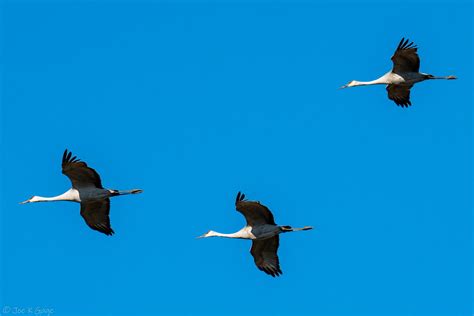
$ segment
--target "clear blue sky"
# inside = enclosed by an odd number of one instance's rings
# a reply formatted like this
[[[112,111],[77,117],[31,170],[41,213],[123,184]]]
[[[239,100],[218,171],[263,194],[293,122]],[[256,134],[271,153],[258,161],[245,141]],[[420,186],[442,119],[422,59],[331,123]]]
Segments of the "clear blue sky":
[[[2,1],[1,190],[1,306],[53,308],[56,315],[471,315],[472,191],[473,22],[471,1],[327,2],[256,1],[180,1],[175,3],[154,1],[63,1]],[[110,238],[89,229],[79,214],[79,204],[63,203],[17,204],[32,195],[57,195],[69,188],[69,180],[61,174],[60,159],[66,147],[100,173],[105,186],[116,189],[143,188],[144,194],[112,199],[111,220],[117,234]],[[194,238],[210,229],[231,233],[244,226],[244,218],[234,210],[234,197],[239,190],[271,207],[279,225],[314,225],[316,230],[282,236],[279,254],[284,275],[274,279],[257,270],[249,253],[250,241]],[[458,75],[459,81],[422,82],[412,90],[412,107],[404,110],[388,100],[383,86],[337,90],[350,80],[373,80],[391,68],[390,57],[402,36],[411,38],[419,47],[422,71],[438,75]]]

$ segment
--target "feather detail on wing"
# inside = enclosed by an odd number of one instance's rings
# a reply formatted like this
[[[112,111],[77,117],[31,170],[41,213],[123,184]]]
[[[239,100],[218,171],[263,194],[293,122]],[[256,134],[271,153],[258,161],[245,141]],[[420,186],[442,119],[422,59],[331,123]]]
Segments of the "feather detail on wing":
[[[100,200],[90,201],[81,203],[81,208],[80,213],[89,227],[107,235],[113,235],[114,233],[113,229],[111,228],[109,215],[110,205],[110,199],[102,199]]]
[[[402,38],[394,54],[391,58],[393,65],[393,72],[399,74],[411,72],[419,72],[420,65],[420,61],[419,57],[417,53],[417,46],[413,42],[409,43],[409,40]]]
[[[261,225],[268,224],[275,225],[274,217],[270,210],[265,206],[256,201],[245,201],[245,194],[241,194],[241,192],[238,192],[235,203],[237,211],[243,214],[247,221],[247,225],[252,227],[256,225]]]
[[[254,261],[258,269],[274,277],[281,275],[282,271],[280,267],[279,260],[277,253],[279,245],[279,235],[274,236],[274,237],[262,240],[252,240],[252,247],[250,251],[254,259]]]
[[[411,105],[410,98],[410,90],[413,85],[396,85],[390,84],[392,85],[387,85],[386,89],[388,93],[388,98],[392,100],[398,105],[402,107],[407,107]]]
[[[101,179],[98,173],[93,169],[87,166],[85,162],[80,161],[76,156],[72,156],[72,153],[66,149],[63,155],[62,164],[62,173],[68,177],[71,180],[73,188],[78,189],[88,187],[93,187],[102,189]]]

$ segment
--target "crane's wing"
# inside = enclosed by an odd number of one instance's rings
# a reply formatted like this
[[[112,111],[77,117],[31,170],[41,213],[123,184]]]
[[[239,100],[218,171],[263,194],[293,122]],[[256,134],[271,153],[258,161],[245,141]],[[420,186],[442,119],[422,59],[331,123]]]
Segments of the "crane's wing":
[[[410,98],[410,89],[411,89],[413,85],[394,85],[390,84],[392,85],[387,85],[386,89],[388,93],[388,98],[392,100],[398,105],[402,107],[407,107],[411,105]]]
[[[258,269],[274,277],[282,274],[282,270],[280,268],[279,259],[277,253],[279,245],[279,236],[277,235],[271,238],[262,240],[252,240],[252,247],[250,252]]]
[[[410,44],[409,41],[410,40],[402,38],[394,54],[391,58],[393,62],[393,68],[392,72],[399,74],[410,72],[419,72],[420,65],[420,61],[419,57],[417,53],[417,48],[412,41]]]
[[[79,160],[76,156],[72,157],[72,153],[66,149],[63,155],[62,164],[62,173],[68,177],[71,180],[73,188],[77,189],[89,187],[102,188],[101,180],[99,174],[92,168],[88,167],[86,163]]]
[[[241,194],[241,192],[238,192],[235,203],[237,211],[243,214],[246,219],[247,225],[252,227],[267,224],[276,225],[274,219],[273,215],[269,209],[265,206],[255,201],[245,201],[245,194]]]
[[[85,202],[81,202],[81,208],[80,213],[89,227],[107,235],[113,235],[114,233],[113,229],[111,228],[109,215],[110,205],[110,199],[104,199],[98,200]]]

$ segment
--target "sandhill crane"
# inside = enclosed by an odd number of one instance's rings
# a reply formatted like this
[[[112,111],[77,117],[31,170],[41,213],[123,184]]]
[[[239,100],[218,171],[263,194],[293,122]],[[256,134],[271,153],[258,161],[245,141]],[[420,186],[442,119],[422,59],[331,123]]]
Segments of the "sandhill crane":
[[[62,173],[68,177],[72,184],[72,188],[62,194],[55,197],[48,197],[34,196],[20,204],[39,202],[64,201],[80,202],[80,213],[89,227],[107,235],[111,235],[115,233],[111,227],[109,218],[110,202],[109,197],[121,195],[142,193],[142,190],[136,189],[123,191],[107,189],[103,189],[99,174],[85,163],[76,158],[76,156],[72,157],[72,153],[65,149],[62,160]]]
[[[407,107],[411,105],[410,98],[410,90],[414,84],[425,80],[436,79],[448,79],[446,80],[456,79],[456,76],[441,76],[441,77],[419,72],[420,64],[420,60],[417,51],[417,46],[415,46],[413,42],[409,43],[409,40],[402,38],[394,54],[391,58],[393,65],[392,70],[376,80],[365,82],[357,81],[353,80],[340,88],[370,85],[385,84],[387,85],[386,89],[388,93],[388,98],[392,100],[398,105],[402,107]]]
[[[275,224],[274,218],[270,210],[265,206],[256,201],[249,201],[245,200],[245,194],[238,192],[235,203],[237,211],[243,214],[246,219],[247,225],[238,232],[231,234],[223,234],[211,230],[197,238],[215,237],[219,237],[245,239],[252,239],[252,246],[250,252],[258,269],[274,277],[282,274],[277,253],[279,245],[279,234],[289,232],[308,230],[313,229],[309,225],[302,228],[293,228],[290,226],[279,226]]]

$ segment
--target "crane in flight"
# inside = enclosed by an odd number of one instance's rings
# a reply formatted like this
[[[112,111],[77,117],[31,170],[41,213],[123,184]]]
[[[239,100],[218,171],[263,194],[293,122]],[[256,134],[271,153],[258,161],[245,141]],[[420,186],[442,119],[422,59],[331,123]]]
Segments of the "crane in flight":
[[[412,42],[407,39],[402,38],[394,54],[391,58],[393,65],[392,70],[375,80],[366,82],[353,80],[340,88],[382,84],[387,84],[386,89],[388,93],[388,98],[394,101],[398,106],[407,107],[411,105],[410,96],[410,90],[413,86],[415,84],[422,81],[436,79],[448,79],[446,80],[458,79],[454,76],[436,76],[429,74],[419,72],[420,64],[420,60],[417,51],[417,46]]]
[[[53,197],[48,197],[34,196],[20,204],[40,202],[65,201],[77,202],[80,203],[80,213],[89,227],[107,235],[113,235],[114,232],[110,224],[109,212],[110,208],[110,197],[122,195],[142,193],[142,190],[136,189],[123,191],[107,189],[103,188],[99,174],[93,169],[87,166],[85,162],[79,160],[76,156],[72,157],[72,153],[65,149],[62,160],[62,173],[68,177],[72,184],[72,188],[60,195]]]
[[[249,201],[245,200],[245,194],[238,192],[235,203],[236,209],[244,215],[247,225],[236,233],[228,234],[219,233],[211,230],[197,238],[218,237],[244,239],[248,239],[252,240],[252,246],[250,252],[258,269],[274,277],[278,276],[282,274],[277,253],[279,245],[279,234],[284,233],[313,229],[309,225],[302,228],[293,228],[290,226],[280,226],[275,223],[273,215],[269,209],[257,201]]]

